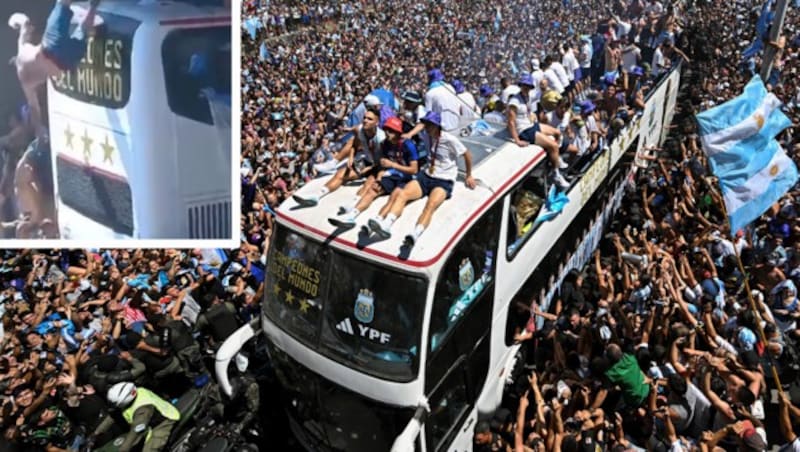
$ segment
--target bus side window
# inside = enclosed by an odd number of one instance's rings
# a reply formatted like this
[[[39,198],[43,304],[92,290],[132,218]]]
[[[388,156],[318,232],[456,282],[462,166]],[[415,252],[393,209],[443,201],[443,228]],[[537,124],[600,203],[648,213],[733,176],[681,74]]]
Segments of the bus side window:
[[[522,183],[511,192],[511,206],[508,220],[507,255],[511,260],[518,249],[533,232],[537,226],[535,221],[545,201],[546,196],[545,171],[542,164],[538,164],[531,172]]]
[[[430,350],[435,351],[460,321],[473,303],[480,298],[493,281],[498,241],[499,221],[502,205],[498,203],[478,221],[462,239],[449,257],[438,280],[431,319],[430,332]]]
[[[229,94],[231,90],[230,57],[230,27],[211,27],[198,29],[174,30],[167,35],[162,46],[162,56],[168,104],[171,110],[177,115],[208,124],[214,124],[209,101],[204,93],[209,89],[218,93]]]

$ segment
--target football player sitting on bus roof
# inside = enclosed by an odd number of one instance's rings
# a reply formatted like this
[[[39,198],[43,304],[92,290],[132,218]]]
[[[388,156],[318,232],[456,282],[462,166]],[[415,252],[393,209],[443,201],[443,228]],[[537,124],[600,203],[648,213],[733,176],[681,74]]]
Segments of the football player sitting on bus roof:
[[[456,136],[442,130],[442,120],[439,113],[430,111],[422,119],[430,142],[428,146],[429,152],[428,163],[403,189],[393,191],[388,201],[381,210],[378,216],[369,220],[368,224],[370,229],[384,239],[388,239],[391,235],[390,229],[395,220],[399,217],[408,202],[427,196],[428,200],[422,213],[418,219],[413,233],[405,236],[405,245],[413,246],[430,222],[434,212],[443,202],[451,196],[453,187],[458,174],[457,159],[459,155],[464,158],[466,174],[465,185],[472,190],[476,185],[472,175],[472,165],[471,154]]]
[[[51,77],[58,77],[64,72],[76,68],[86,52],[86,35],[95,24],[95,13],[100,0],[91,0],[89,9],[80,23],[72,33],[70,29],[74,14],[71,8],[72,0],[57,0],[49,16],[40,44],[36,45],[32,42],[33,25],[25,14],[15,12],[9,19],[9,25],[20,33],[18,40],[18,53],[13,59],[17,69],[17,74],[28,102],[31,107],[32,118],[39,137],[45,136],[42,125],[40,105],[36,90]]]
[[[379,117],[379,110],[369,109],[365,112],[363,122],[357,129],[354,134],[347,142],[337,156],[337,161],[347,157],[347,164],[336,172],[317,193],[306,196],[293,195],[293,199],[302,206],[309,207],[317,205],[321,198],[337,189],[344,183],[361,178],[366,178],[364,185],[358,190],[356,201],[360,198],[366,188],[372,185],[380,168],[377,161],[381,144],[385,139],[385,132],[378,127]]]
[[[374,179],[370,177],[364,184],[364,188],[360,190],[362,194],[354,207],[345,207],[345,211],[341,214],[329,219],[330,223],[337,227],[348,228],[355,226],[355,219],[363,210],[370,206],[374,199],[381,195],[389,194],[398,189],[402,189],[418,171],[418,156],[416,147],[412,140],[405,140],[400,137],[403,132],[403,122],[397,117],[390,117],[384,125],[383,129],[387,137],[381,145],[381,157],[379,161],[380,171]]]
[[[566,164],[560,160],[559,149],[560,131],[554,127],[532,120],[536,105],[528,95],[535,86],[535,82],[530,74],[523,74],[518,82],[520,92],[511,97],[508,102],[507,125],[512,139],[518,146],[523,147],[533,144],[540,146],[547,152],[553,168],[553,180],[561,189],[569,188],[569,183],[560,173],[559,168],[566,168]]]

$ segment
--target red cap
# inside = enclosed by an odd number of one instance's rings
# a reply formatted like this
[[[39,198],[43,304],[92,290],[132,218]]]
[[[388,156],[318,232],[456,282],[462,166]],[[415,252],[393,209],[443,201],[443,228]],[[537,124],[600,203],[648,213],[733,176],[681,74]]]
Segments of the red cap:
[[[403,131],[402,122],[398,117],[394,116],[387,119],[383,126],[383,129],[393,131],[402,135]]]

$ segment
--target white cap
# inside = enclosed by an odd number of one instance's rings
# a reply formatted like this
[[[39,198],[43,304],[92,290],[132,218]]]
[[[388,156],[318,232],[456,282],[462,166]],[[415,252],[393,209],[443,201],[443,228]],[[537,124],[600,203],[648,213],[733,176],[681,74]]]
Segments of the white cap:
[[[364,99],[364,104],[368,107],[374,107],[382,105],[381,101],[377,96],[370,94],[371,95],[367,95]]]

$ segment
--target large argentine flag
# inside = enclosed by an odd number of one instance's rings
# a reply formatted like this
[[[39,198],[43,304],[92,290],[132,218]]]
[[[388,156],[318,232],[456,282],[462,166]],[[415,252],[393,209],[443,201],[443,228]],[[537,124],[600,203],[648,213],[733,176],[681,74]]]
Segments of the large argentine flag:
[[[768,93],[760,77],[756,76],[750,81],[741,95],[725,103],[697,115],[702,146],[708,157],[711,170],[719,179],[733,233],[757,218],[791,188],[798,179],[797,167],[787,156],[774,137],[792,123],[780,110],[781,103],[773,94]]]

